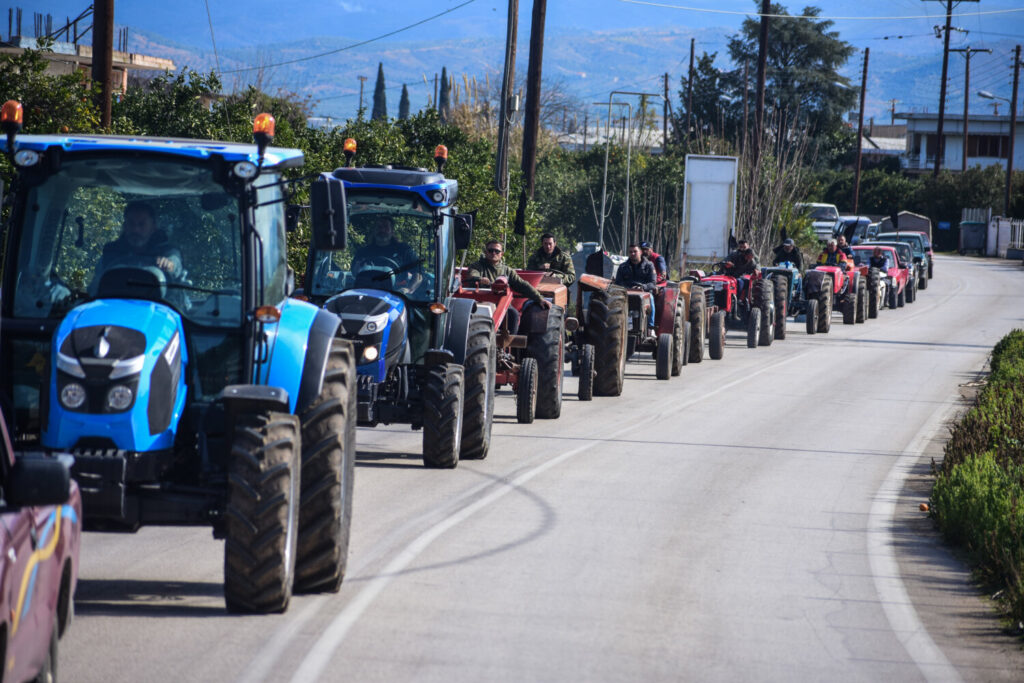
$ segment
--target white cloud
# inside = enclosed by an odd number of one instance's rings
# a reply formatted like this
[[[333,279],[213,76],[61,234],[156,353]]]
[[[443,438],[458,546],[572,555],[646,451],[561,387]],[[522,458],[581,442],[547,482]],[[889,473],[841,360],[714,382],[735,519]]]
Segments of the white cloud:
[[[364,11],[363,5],[355,2],[349,2],[345,0],[339,0],[338,4],[344,11],[354,13]]]

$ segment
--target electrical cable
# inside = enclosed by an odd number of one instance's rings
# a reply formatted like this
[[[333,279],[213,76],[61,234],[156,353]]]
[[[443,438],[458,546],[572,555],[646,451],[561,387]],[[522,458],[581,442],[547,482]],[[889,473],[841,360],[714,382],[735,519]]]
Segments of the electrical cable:
[[[888,16],[821,16],[778,14],[764,14],[753,12],[702,8],[667,4],[645,0],[617,0],[623,3],[705,13],[786,19],[797,19],[827,21],[844,20],[896,20],[919,19],[935,19],[934,15]],[[1024,13],[1024,8],[1012,8],[1003,10],[995,10],[956,14],[951,15],[955,18],[1014,13]]]

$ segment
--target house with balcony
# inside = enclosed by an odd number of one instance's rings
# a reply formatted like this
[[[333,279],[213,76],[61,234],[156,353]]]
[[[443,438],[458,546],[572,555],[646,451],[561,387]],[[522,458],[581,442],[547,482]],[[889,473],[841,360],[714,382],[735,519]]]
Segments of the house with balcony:
[[[997,165],[1005,167],[1010,150],[1010,115],[970,114],[967,127],[968,138],[967,167]],[[906,149],[902,161],[903,168],[909,172],[930,172],[934,167],[937,146],[938,113],[896,113],[896,118],[906,120]],[[964,118],[962,113],[945,113],[943,125],[944,153],[939,167],[957,172],[962,169],[964,130]],[[1013,168],[1018,169],[1024,168],[1024,120],[1019,115],[1015,134]]]

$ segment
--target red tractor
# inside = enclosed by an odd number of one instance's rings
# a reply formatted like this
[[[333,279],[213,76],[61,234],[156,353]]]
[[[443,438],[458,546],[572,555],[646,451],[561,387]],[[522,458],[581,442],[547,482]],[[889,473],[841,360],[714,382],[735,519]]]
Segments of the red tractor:
[[[516,395],[517,419],[520,423],[532,423],[534,418],[551,419],[560,417],[562,398],[565,330],[578,327],[574,318],[565,318],[568,290],[558,279],[547,276],[543,272],[517,271],[520,276],[540,291],[553,304],[550,309],[546,309],[511,291],[506,280],[501,278],[489,286],[478,288],[461,286],[454,296],[476,300],[479,307],[489,310],[493,319],[496,332],[496,359],[495,388],[510,385]],[[514,308],[519,314],[519,328],[513,334],[509,328],[509,308]]]
[[[868,296],[866,279],[862,279],[860,271],[847,264],[835,266],[817,264],[806,272],[803,281],[803,293],[806,299],[806,322],[808,334],[828,333],[830,329],[831,315],[835,308],[839,308],[843,314],[843,323],[849,325],[864,322],[868,316]]]
[[[627,290],[629,319],[626,357],[631,357],[636,351],[650,351],[656,362],[656,377],[660,380],[666,380],[681,373],[682,367],[688,363],[690,348],[690,329],[688,301],[677,282],[660,282],[653,293],[639,290]],[[653,306],[654,327],[649,325]]]
[[[775,317],[775,284],[772,279],[764,278],[759,271],[738,278],[724,274],[723,263],[715,265],[714,275],[705,275],[701,270],[691,270],[689,279],[703,288],[707,309],[709,355],[713,359],[721,359],[724,354],[726,328],[731,327],[747,330],[747,348],[770,345],[774,339]],[[744,280],[744,286],[740,292],[739,280]]]

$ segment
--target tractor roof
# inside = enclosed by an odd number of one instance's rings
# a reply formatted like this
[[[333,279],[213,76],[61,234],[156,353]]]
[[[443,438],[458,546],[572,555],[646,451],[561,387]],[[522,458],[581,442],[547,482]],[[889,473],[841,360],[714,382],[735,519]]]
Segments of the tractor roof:
[[[114,151],[155,153],[205,159],[215,155],[222,156],[228,163],[246,160],[256,163],[258,159],[256,144],[252,144],[186,139],[139,136],[68,135],[19,135],[16,140],[17,149],[29,149],[42,152],[49,148],[59,147],[68,153],[81,153]],[[297,149],[270,147],[265,150],[264,166],[285,168],[301,166],[303,162],[303,153]],[[0,138],[0,150],[6,151],[6,140]]]
[[[386,166],[352,168],[346,167],[335,169],[333,175],[344,182],[346,187],[353,188],[382,189],[411,191],[423,196],[432,206],[447,206],[453,204],[457,199],[458,185],[456,180],[445,178],[443,174],[420,168],[400,167]],[[439,200],[433,195],[433,191],[443,191],[443,199]]]

